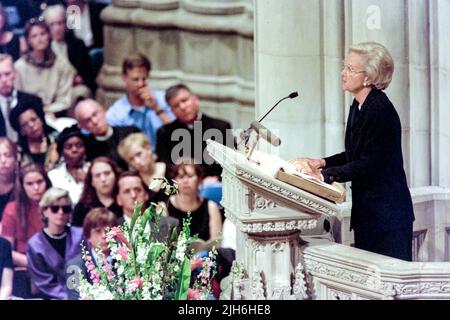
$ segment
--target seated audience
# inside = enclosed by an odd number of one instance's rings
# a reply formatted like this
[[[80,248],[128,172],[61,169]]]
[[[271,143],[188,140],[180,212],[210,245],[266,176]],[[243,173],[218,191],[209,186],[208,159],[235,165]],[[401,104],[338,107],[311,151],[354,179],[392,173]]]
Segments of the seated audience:
[[[15,267],[19,268],[20,272],[16,269],[14,276],[14,295],[27,298],[31,296],[31,290],[27,272],[28,262],[26,255],[26,247],[29,239],[44,226],[40,217],[39,208],[38,204],[44,193],[51,185],[43,169],[35,164],[30,164],[20,168],[15,193],[15,200],[7,204],[3,212],[2,225],[2,236],[10,242],[13,250],[12,256]]]
[[[37,109],[30,105],[20,105],[13,109],[10,114],[10,122],[13,129],[17,131],[19,136],[18,142],[20,149],[22,165],[32,162],[32,163],[36,163],[48,170],[52,168],[57,160],[58,156],[56,150],[55,136],[57,136],[57,132],[52,128],[46,124],[44,114],[41,109]]]
[[[39,206],[45,227],[37,233],[28,241],[26,253],[29,264],[29,271],[31,280],[37,290],[37,296],[46,299],[67,299],[65,263],[81,253],[81,242],[83,238],[82,228],[70,227],[69,223],[71,219],[72,205],[70,198],[67,191],[56,187],[53,187],[46,191],[39,203]]]
[[[57,139],[57,151],[60,158],[57,166],[48,172],[48,176],[54,186],[67,190],[69,193],[72,203],[78,203],[82,192],[83,191],[84,181],[90,165],[90,162],[85,161],[86,153],[82,134],[77,125],[74,125],[65,129],[60,133]]]
[[[6,300],[10,298],[12,294],[13,286],[13,281],[14,265],[12,259],[12,255],[11,244],[5,239],[0,237],[0,300]]]
[[[85,142],[87,158],[90,161],[95,158],[101,156],[106,156],[118,164],[122,169],[127,170],[127,163],[122,159],[117,152],[117,147],[121,140],[123,139],[133,132],[140,132],[137,128],[130,126],[111,127],[107,122],[105,116],[105,111],[104,107],[94,100],[90,99],[86,99],[77,103],[75,110],[75,117],[77,120],[80,127],[88,133],[85,137]]]
[[[110,264],[111,262],[110,251],[106,239],[106,229],[117,225],[117,218],[112,212],[105,208],[94,208],[87,214],[83,224],[83,234],[86,241],[86,248],[92,258],[95,265],[100,257],[97,253],[99,249]],[[82,257],[82,253],[81,253],[68,262],[66,266],[67,273],[68,297],[71,300],[75,300],[79,299],[79,292],[78,288],[80,281],[79,279],[82,275],[85,280],[91,281],[85,262]]]
[[[169,177],[165,174],[168,172],[166,163],[160,162],[156,162],[156,156],[153,152],[149,138],[144,133],[132,133],[120,142],[117,149],[120,156],[128,163],[129,167],[137,171],[147,186],[150,186],[154,178],[158,178]],[[167,196],[160,189],[160,185],[150,190],[150,201],[155,202],[167,200]]]
[[[7,20],[7,15],[4,7],[2,3],[0,3],[0,52],[5,53],[11,55],[14,61],[18,60],[20,58],[21,54],[26,52],[27,48],[26,42],[24,38],[17,35],[10,31]]]
[[[172,122],[175,118],[166,102],[164,97],[165,93],[163,90],[151,89],[147,83],[151,69],[151,63],[142,53],[132,54],[125,58],[122,65],[122,79],[125,84],[126,94],[117,100],[106,112],[106,117],[109,124],[113,126],[123,126],[125,125],[134,126],[138,128],[147,135],[153,145],[156,143],[156,131],[163,125]]]
[[[14,191],[16,179],[17,165],[17,150],[16,145],[12,141],[5,137],[0,137],[0,235],[1,233],[1,220],[3,215],[3,211],[7,203],[13,200],[14,196]]]
[[[122,211],[115,201],[114,189],[116,185],[116,182],[121,170],[117,166],[111,159],[104,157],[98,157],[93,160],[89,168],[85,179],[84,186],[79,202],[75,207],[72,221],[72,225],[82,227],[86,215],[91,209],[99,207],[104,207],[113,212],[118,217],[122,216]]]
[[[171,172],[171,176],[178,184],[178,194],[170,196],[167,209],[169,215],[178,219],[181,225],[183,220],[188,217],[187,212],[190,212],[191,220],[190,230],[192,235],[198,234],[198,238],[208,242],[212,242],[218,240],[222,227],[222,219],[219,207],[216,203],[207,199],[200,197],[198,193],[198,188],[202,181],[203,175],[201,167],[195,164],[193,159],[180,159],[180,163],[173,166]]]
[[[117,188],[116,197],[118,205],[122,207],[123,213],[123,218],[119,220],[120,225],[124,222],[130,226],[132,216],[133,216],[135,205],[139,203],[143,204],[142,208],[143,212],[149,205],[149,196],[148,189],[138,173],[134,172],[123,172],[119,177],[117,183]],[[172,229],[181,226],[175,218],[162,216],[158,224],[159,233],[155,234],[155,238],[160,241],[165,241],[170,234]],[[149,222],[146,227],[148,231],[152,230],[153,223]]]
[[[56,55],[51,48],[50,41],[51,40],[50,31],[46,23],[40,18],[33,18],[26,24],[24,32],[30,51],[19,59],[15,64],[18,75],[17,82],[17,89],[39,96],[43,100],[44,106],[44,111],[51,117],[58,113],[64,112],[70,108],[72,96],[72,84],[75,74],[75,70],[64,57]]]
[[[6,136],[16,143],[18,138],[16,131],[12,127],[9,120],[11,111],[17,107],[30,106],[38,110],[42,110],[43,106],[42,101],[39,97],[25,93],[16,89],[15,85],[16,75],[16,71],[14,67],[13,58],[7,54],[0,54],[0,76],[2,77],[2,81],[0,81],[0,106],[1,110],[0,115],[0,136]]]

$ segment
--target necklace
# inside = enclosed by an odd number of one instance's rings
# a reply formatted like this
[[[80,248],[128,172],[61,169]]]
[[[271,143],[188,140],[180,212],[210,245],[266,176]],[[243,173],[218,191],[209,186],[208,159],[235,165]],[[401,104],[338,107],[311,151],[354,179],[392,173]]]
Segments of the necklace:
[[[65,230],[62,234],[58,235],[53,235],[49,233],[49,232],[44,229],[43,231],[44,231],[46,235],[52,239],[59,240],[64,238],[68,235],[67,234]]]

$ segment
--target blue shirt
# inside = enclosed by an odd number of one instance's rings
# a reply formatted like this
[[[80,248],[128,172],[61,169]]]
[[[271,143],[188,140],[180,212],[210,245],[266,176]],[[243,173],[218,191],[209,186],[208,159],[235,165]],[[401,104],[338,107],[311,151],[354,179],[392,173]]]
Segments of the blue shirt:
[[[126,94],[120,98],[107,110],[106,115],[107,122],[112,126],[134,126],[138,128],[149,137],[150,141],[151,141],[153,150],[155,150],[156,144],[156,131],[164,124],[160,118],[153,109],[143,106],[133,108]],[[161,90],[152,89],[158,104],[173,121],[175,117],[171,111],[170,107],[165,100],[165,91]]]

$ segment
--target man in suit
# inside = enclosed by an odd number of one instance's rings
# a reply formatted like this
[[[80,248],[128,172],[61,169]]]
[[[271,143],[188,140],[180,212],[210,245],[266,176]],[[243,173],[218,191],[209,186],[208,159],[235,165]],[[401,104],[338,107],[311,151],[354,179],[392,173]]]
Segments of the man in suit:
[[[123,217],[119,220],[119,224],[124,222],[130,225],[136,203],[140,203],[143,204],[142,210],[147,209],[149,197],[149,191],[144,182],[138,173],[129,171],[121,173],[117,180],[117,190],[116,201],[118,205],[122,207],[123,211]],[[158,222],[158,226],[159,232],[155,234],[155,239],[162,242],[165,242],[170,234],[172,228],[178,228],[179,224],[178,219],[167,216],[162,216]],[[145,227],[149,232],[153,227],[153,222],[149,221]]]
[[[0,106],[1,110],[0,115],[0,136],[6,136],[16,143],[18,138],[17,132],[13,128],[10,123],[9,116],[14,108],[25,105],[30,106],[37,110],[43,110],[43,105],[42,101],[39,97],[16,90],[15,87],[16,71],[14,67],[13,58],[7,54],[0,54]]]
[[[106,156],[113,160],[121,167],[126,170],[128,167],[125,161],[120,156],[117,151],[117,147],[121,140],[123,139],[131,133],[140,132],[136,127],[130,126],[124,126],[112,127],[107,123],[105,113],[105,108],[93,99],[85,99],[77,103],[75,107],[75,117],[79,125],[83,130],[85,135],[84,140],[86,148],[86,153],[88,161],[100,156]]]
[[[222,169],[218,163],[215,163],[211,156],[206,152],[206,140],[211,139],[233,147],[234,141],[230,123],[222,120],[210,117],[200,111],[199,104],[199,98],[185,85],[179,84],[166,89],[166,101],[170,106],[173,113],[176,117],[175,121],[160,128],[157,133],[156,153],[158,156],[159,160],[171,165],[181,157],[187,157],[194,158],[196,162],[201,165],[204,171],[205,177],[204,183],[207,184],[214,181],[219,181]]]

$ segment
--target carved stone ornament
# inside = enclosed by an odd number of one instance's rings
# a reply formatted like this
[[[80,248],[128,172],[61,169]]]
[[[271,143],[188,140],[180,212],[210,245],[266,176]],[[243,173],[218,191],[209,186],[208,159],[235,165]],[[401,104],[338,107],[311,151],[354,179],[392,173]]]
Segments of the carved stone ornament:
[[[257,300],[266,300],[265,289],[265,285],[263,277],[263,272],[261,271],[255,271],[252,276],[251,279],[251,293],[252,299]]]
[[[293,291],[294,295],[297,300],[304,300],[308,299],[307,291],[307,287],[305,277],[304,268],[303,266],[300,262],[295,269],[295,278],[293,286]]]
[[[241,178],[252,183],[266,188],[271,190],[271,191],[289,199],[302,204],[315,212],[320,213],[324,215],[329,217],[336,216],[337,212],[312,200],[305,198],[298,194],[292,192],[271,182],[260,177],[256,177],[250,173],[238,168],[236,170],[236,175]]]
[[[252,202],[254,210],[262,210],[276,208],[277,206],[278,205],[274,202],[260,195],[253,193],[252,192],[253,196]]]

